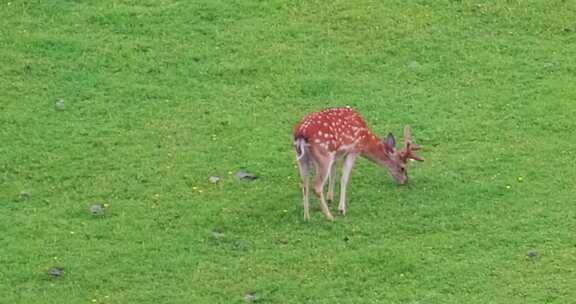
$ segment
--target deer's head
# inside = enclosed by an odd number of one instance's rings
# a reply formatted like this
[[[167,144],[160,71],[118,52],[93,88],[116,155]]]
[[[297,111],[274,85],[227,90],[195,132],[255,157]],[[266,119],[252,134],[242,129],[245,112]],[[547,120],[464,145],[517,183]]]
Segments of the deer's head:
[[[423,161],[423,159],[414,153],[422,147],[411,142],[410,131],[409,125],[404,128],[404,145],[402,149],[396,151],[396,141],[393,134],[389,133],[385,140],[383,140],[384,146],[384,152],[388,155],[387,159],[384,163],[392,177],[396,180],[397,183],[402,185],[408,183],[408,177],[406,165],[409,160]]]

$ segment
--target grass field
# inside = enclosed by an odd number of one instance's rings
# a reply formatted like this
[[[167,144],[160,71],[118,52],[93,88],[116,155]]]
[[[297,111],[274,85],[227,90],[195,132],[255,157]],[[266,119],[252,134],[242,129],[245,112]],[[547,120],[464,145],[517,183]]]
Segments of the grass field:
[[[434,303],[573,303],[576,298],[576,161],[576,20],[576,0],[439,1],[304,1],[52,0],[1,0],[0,15],[0,303]],[[400,133],[404,124],[411,124],[413,140],[424,146],[425,163],[410,164],[411,185],[397,188],[385,171],[362,159],[356,164],[348,190],[349,214],[330,223],[323,219],[316,199],[312,199],[311,222],[303,222],[299,179],[292,146],[292,128],[304,114],[327,106],[353,105],[377,134]],[[237,182],[234,174],[242,168],[260,177],[253,182]],[[103,215],[93,216],[88,207],[97,202],[106,205]],[[52,279],[47,271],[55,266],[64,269],[64,275]],[[222,178],[216,186],[208,180],[213,174]]]

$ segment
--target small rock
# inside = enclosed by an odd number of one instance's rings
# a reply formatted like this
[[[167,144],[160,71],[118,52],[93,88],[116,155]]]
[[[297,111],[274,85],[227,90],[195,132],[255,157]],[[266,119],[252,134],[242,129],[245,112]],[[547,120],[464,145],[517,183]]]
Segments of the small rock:
[[[254,180],[258,178],[258,177],[244,170],[240,170],[236,175],[237,179],[240,180]]]
[[[243,251],[247,250],[249,246],[249,242],[245,240],[238,240],[234,242],[234,248],[239,251]]]
[[[220,177],[218,176],[211,176],[209,179],[210,182],[214,184],[216,184],[220,181]]]
[[[29,193],[25,191],[21,191],[19,194],[19,200],[21,201],[25,201],[29,199]]]
[[[411,61],[408,65],[408,68],[412,70],[416,70],[417,69],[421,67],[419,66],[421,66],[419,62],[415,61]]]
[[[527,256],[530,258],[533,258],[537,256],[538,255],[536,251],[530,250],[527,252]]]
[[[53,267],[48,270],[48,274],[53,278],[57,278],[61,277],[64,273],[64,269],[57,267]]]
[[[59,99],[56,103],[55,106],[57,110],[64,110],[65,108],[65,104],[63,99]]]
[[[101,204],[99,203],[97,203],[90,206],[89,211],[94,215],[99,215],[103,213],[103,208]]]
[[[244,300],[247,302],[253,302],[257,300],[258,298],[255,292],[250,292],[248,293],[244,296]]]
[[[216,230],[215,229],[212,233],[213,238],[217,240],[220,240],[224,238],[225,236],[225,235],[222,231]]]

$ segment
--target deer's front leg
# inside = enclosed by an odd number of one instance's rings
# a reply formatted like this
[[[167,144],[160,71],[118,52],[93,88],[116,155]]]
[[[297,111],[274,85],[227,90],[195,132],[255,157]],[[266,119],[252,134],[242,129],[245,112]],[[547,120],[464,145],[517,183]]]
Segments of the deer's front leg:
[[[349,154],[344,158],[344,160],[342,168],[342,172],[340,188],[340,199],[338,209],[342,215],[346,215],[346,190],[350,175],[352,169],[354,165],[357,155]]]

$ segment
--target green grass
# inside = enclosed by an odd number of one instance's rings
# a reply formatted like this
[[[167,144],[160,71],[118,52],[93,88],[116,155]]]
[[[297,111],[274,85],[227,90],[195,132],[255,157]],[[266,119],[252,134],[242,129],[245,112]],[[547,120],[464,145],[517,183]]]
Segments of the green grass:
[[[576,210],[573,205],[576,194],[576,90],[576,2],[572,0],[530,1],[298,1],[57,0],[51,1],[0,1],[0,296],[5,303],[242,303],[246,293],[255,292],[259,303],[571,303],[576,296]],[[411,124],[414,141],[424,146],[425,162],[410,165],[411,185],[397,188],[385,172],[366,161],[358,161],[349,186],[349,216],[326,223],[314,198],[311,223],[302,222],[301,195],[290,130],[305,113],[340,104],[354,106],[377,134],[400,133],[404,124]],[[253,182],[237,182],[233,174],[243,167],[261,177]],[[93,217],[87,210],[94,201],[109,204],[103,217]],[[64,277],[49,279],[48,268],[64,267]],[[221,183],[213,186],[207,179],[214,174],[222,177]],[[62,97],[67,108],[59,112],[54,105]],[[29,200],[20,201],[19,192],[28,191]],[[526,257],[529,250],[538,252],[535,258]]]

